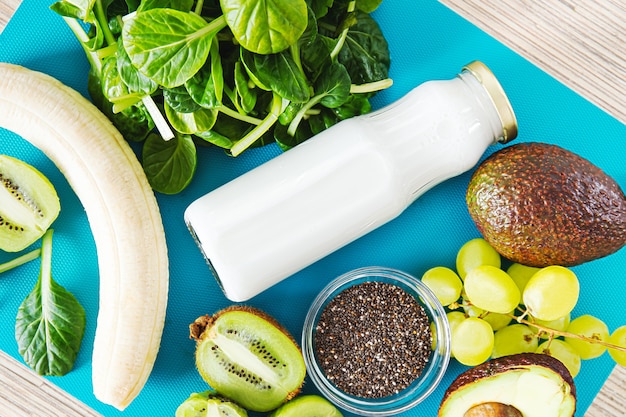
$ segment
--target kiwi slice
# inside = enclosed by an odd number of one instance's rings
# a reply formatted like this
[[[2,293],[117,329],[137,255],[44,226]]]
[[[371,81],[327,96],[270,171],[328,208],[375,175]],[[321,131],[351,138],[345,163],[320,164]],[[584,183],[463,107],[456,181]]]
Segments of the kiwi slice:
[[[60,204],[58,196],[54,187],[44,175],[32,166],[18,159],[5,155],[0,155],[0,249],[9,252],[17,252],[29,246],[42,236],[59,214]]]
[[[317,395],[301,395],[286,403],[274,411],[269,417],[343,417],[342,413],[331,403],[326,399]]]
[[[190,325],[190,335],[197,343],[195,356],[197,369],[205,381],[220,394],[236,402],[248,410],[263,412],[273,410],[298,394],[305,378],[306,369],[301,350],[291,335],[274,318],[255,308],[240,306],[233,306],[220,311],[212,316],[202,316]]]
[[[208,390],[203,392],[190,394],[190,397],[180,404],[175,413],[175,417],[211,417],[215,416],[226,417],[247,417],[248,415],[245,409],[244,409],[237,404],[227,399],[220,396],[213,390]]]

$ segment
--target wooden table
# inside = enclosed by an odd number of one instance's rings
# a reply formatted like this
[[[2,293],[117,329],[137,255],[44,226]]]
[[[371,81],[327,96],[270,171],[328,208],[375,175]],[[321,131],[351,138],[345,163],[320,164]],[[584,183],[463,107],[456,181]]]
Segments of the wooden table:
[[[622,0],[440,0],[445,4],[616,118],[626,124],[626,1]],[[0,351],[0,417],[29,416],[98,416],[98,414]],[[626,417],[626,369],[618,366],[614,370],[588,411],[585,417]],[[0,0],[0,32],[6,24],[21,0]]]

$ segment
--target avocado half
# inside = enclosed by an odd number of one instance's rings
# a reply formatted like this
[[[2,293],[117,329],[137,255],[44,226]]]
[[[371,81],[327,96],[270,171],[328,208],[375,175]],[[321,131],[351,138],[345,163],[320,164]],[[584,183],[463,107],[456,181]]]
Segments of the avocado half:
[[[438,417],[459,417],[482,416],[507,417],[512,416],[535,417],[573,417],[576,409],[576,392],[574,382],[568,369],[558,360],[546,354],[524,353],[496,358],[468,370],[459,375],[446,391],[440,405]],[[496,409],[496,413],[475,413],[482,407],[491,410]]]
[[[577,154],[555,145],[537,142],[523,142],[499,150],[483,161],[473,174],[467,190],[466,199],[468,210],[478,229],[488,243],[504,257],[514,262],[533,267],[544,267],[552,265],[573,266],[610,255],[626,245],[626,198],[618,183],[598,167]]]

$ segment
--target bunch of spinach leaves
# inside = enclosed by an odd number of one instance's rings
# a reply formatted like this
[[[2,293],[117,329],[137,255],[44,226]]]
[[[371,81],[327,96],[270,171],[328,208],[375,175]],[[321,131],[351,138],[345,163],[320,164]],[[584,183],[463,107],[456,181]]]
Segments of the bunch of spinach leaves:
[[[219,146],[235,157],[249,148],[275,142],[286,151],[343,119],[369,112],[372,108],[368,99],[378,91],[391,85],[388,75],[390,59],[387,43],[379,27],[370,14],[383,0],[61,0],[50,7],[63,17],[79,40],[91,65],[88,88],[93,101],[113,122],[128,141],[142,142],[142,163],[153,190],[172,195],[185,188],[193,177],[197,161],[197,146],[203,144]]]

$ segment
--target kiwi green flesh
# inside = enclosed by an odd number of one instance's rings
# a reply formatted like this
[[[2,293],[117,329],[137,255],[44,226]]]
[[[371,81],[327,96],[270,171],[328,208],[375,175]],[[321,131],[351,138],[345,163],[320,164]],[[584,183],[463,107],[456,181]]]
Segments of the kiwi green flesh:
[[[299,392],[304,380],[306,369],[300,348],[289,335],[270,321],[250,311],[232,310],[221,314],[205,329],[198,342],[196,349],[196,365],[201,375],[209,385],[219,393],[233,400],[247,409],[255,411],[269,411],[276,408]]]
[[[470,369],[459,376],[446,392],[439,410],[438,417],[463,417],[467,411],[479,404],[494,402],[509,405],[519,410],[524,417],[571,417],[575,414],[576,404],[575,389],[570,375],[560,362],[546,355],[537,355],[525,354],[499,358]],[[551,359],[559,363],[557,364],[546,360]]]
[[[316,395],[301,395],[286,403],[273,412],[269,417],[342,417],[342,413],[331,403],[323,397]]]
[[[176,409],[175,417],[209,417],[213,416],[228,417],[247,417],[246,410],[229,400],[219,397],[212,389],[201,393],[194,393]]]
[[[58,196],[53,186],[43,174],[30,165],[15,158],[0,154],[0,249],[9,252],[17,252],[29,246],[42,236],[59,214],[60,210],[60,204]]]

